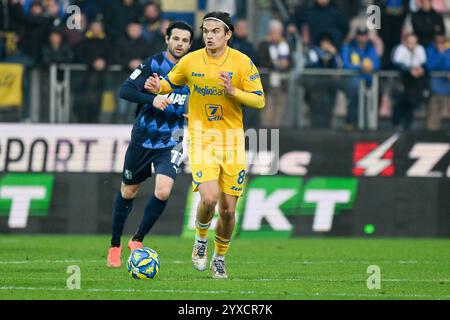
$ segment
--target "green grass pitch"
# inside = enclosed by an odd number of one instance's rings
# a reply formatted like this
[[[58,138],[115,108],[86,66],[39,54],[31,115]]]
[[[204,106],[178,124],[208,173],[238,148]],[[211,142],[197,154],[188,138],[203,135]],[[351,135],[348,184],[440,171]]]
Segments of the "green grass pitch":
[[[212,280],[209,271],[199,272],[192,268],[190,260],[192,240],[175,237],[148,237],[143,243],[159,252],[161,260],[161,270],[157,280],[133,280],[126,271],[125,265],[119,269],[106,268],[106,257],[109,237],[103,236],[26,236],[0,235],[0,299],[187,299],[326,299],[450,299],[450,240],[309,238],[305,239],[237,239],[233,241],[226,261],[230,280]],[[69,290],[66,285],[68,276],[67,267],[76,264],[81,270],[81,290]],[[369,265],[378,265],[381,271],[381,289],[368,290],[367,279],[372,275],[367,273]],[[129,256],[126,247],[122,255],[123,262]],[[213,248],[209,246],[210,257]]]

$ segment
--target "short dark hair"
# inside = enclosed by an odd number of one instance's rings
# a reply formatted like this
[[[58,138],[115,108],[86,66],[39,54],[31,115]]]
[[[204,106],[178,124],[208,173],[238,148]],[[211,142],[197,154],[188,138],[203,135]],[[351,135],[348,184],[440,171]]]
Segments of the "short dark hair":
[[[42,8],[44,7],[42,2],[40,1],[42,0],[35,0],[31,3],[30,7],[38,6]]]
[[[144,8],[147,8],[149,6],[154,6],[156,7],[158,11],[160,11],[160,7],[157,3],[153,1],[150,1],[144,4]]]
[[[218,11],[214,11],[214,12],[207,13],[204,17],[203,20],[204,21],[209,18],[213,18],[218,19],[225,23],[225,24],[228,28],[229,29],[224,31],[228,31],[234,32],[234,25],[233,25],[231,17],[229,13],[225,12]],[[202,26],[201,28],[203,28],[203,23]]]
[[[328,32],[323,32],[319,34],[317,41],[319,44],[323,41],[328,41],[334,45],[334,39],[332,35]]]
[[[171,37],[173,29],[179,29],[189,31],[190,35],[190,42],[192,43],[194,35],[193,29],[190,25],[183,21],[179,20],[172,22],[168,27],[166,32],[166,36],[169,38]]]

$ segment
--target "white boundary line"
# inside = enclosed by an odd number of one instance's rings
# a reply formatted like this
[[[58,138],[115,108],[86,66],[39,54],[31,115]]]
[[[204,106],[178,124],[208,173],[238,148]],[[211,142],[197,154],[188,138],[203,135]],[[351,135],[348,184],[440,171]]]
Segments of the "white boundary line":
[[[364,260],[303,260],[299,261],[288,261],[281,263],[276,264],[302,264],[306,265],[315,264],[361,264],[368,265],[376,263],[381,264],[448,264],[450,267],[450,262],[446,261],[431,261],[423,260],[425,261],[415,260],[388,260],[378,261],[374,260],[370,261]],[[102,260],[84,260],[76,259],[70,260],[14,260],[4,261],[0,260],[0,264],[16,264],[39,263],[102,263],[106,261]],[[240,261],[239,264],[261,264],[274,263],[269,261],[261,261],[255,260],[253,261]],[[170,261],[165,261],[164,264],[189,264],[192,262],[188,260],[174,260]]]
[[[104,289],[94,288],[75,290],[71,290],[64,288],[44,287],[46,288],[24,287],[2,286],[0,290],[11,290],[44,291],[61,291],[77,293],[78,292],[121,292],[152,293],[185,293],[208,294],[229,294],[252,295],[258,294],[271,295],[280,295],[284,297],[293,296],[324,297],[328,297],[332,296],[339,297],[355,297],[378,298],[396,297],[403,298],[423,298],[446,299],[450,299],[450,295],[413,294],[374,294],[330,293],[321,293],[317,292],[313,293],[291,292],[291,293],[283,291],[275,292],[240,291],[222,290],[186,290],[168,289],[162,290],[158,289],[152,290],[146,290],[129,288],[119,289]]]
[[[312,282],[334,282],[338,283],[347,282],[362,283],[366,283],[367,279],[339,279],[323,278],[301,277],[295,278],[294,276],[289,278],[264,278],[258,279],[236,278],[230,278],[230,282],[272,282],[281,281],[285,282],[290,281],[296,281],[301,282],[305,281]],[[382,281],[385,282],[400,282],[415,283],[413,282],[422,283],[450,283],[450,279],[409,279],[383,278]],[[211,281],[214,279],[208,278],[184,278],[162,277],[157,280],[162,281],[192,282],[201,281]],[[40,277],[37,279],[32,280],[37,281],[60,280],[53,277]],[[89,280],[102,281],[111,281],[114,277],[106,278],[96,277]],[[22,280],[26,278],[10,277],[2,277],[1,280]]]

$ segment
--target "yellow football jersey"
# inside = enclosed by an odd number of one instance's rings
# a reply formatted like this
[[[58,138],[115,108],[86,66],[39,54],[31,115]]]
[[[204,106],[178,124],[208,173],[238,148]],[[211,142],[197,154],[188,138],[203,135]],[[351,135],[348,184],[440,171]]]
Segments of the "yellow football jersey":
[[[162,88],[168,88],[168,84],[173,90],[179,86],[188,85],[190,89],[188,120],[188,129],[190,143],[200,144],[204,147],[213,144],[221,147],[225,150],[239,149],[243,147],[244,142],[242,105],[236,99],[225,94],[224,87],[219,84],[223,82],[219,77],[219,72],[224,71],[229,73],[233,86],[242,91],[264,97],[263,89],[259,73],[256,67],[248,56],[227,46],[221,57],[217,58],[209,56],[204,48],[190,53],[182,58],[162,81]],[[166,92],[162,89],[161,94]]]

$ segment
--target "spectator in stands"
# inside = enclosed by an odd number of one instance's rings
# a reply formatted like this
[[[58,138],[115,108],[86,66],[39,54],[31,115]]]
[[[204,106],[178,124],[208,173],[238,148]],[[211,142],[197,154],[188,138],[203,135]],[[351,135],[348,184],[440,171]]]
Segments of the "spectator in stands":
[[[428,79],[426,71],[426,67],[427,59],[424,47],[419,44],[417,37],[413,34],[408,34],[404,43],[399,45],[394,51],[393,56],[393,64],[401,71],[402,85],[402,90],[397,98],[394,106],[393,123],[397,130],[409,130],[413,122],[414,111],[418,110],[425,99],[429,96],[428,85]]]
[[[338,7],[337,7],[329,0],[315,0],[314,5],[305,11],[306,10],[297,10],[294,19],[294,23],[301,32],[304,43],[315,45],[319,45],[319,36],[324,33],[328,33],[332,35],[335,44],[338,49],[340,49],[345,38],[349,30],[349,20]]]
[[[21,27],[27,20],[19,0],[9,0],[6,2],[0,2],[0,61],[13,59],[20,54],[19,42]]]
[[[115,62],[122,65],[126,73],[129,75],[131,71],[136,69],[144,60],[145,58],[149,56],[150,48],[147,42],[142,38],[142,25],[138,21],[130,22],[127,27],[127,35],[118,41]],[[131,120],[133,112],[133,103],[119,98],[115,115],[115,122],[123,122],[127,123]]]
[[[445,28],[444,21],[442,15],[438,13],[433,9],[431,0],[419,0],[419,10],[412,14],[412,20],[413,32],[417,35],[419,44],[427,48],[433,40],[435,35],[440,34],[445,34]]]
[[[104,14],[104,21],[105,31],[111,41],[115,41],[124,36],[126,32],[126,27],[130,21],[140,20],[139,19],[142,13],[142,8],[138,0],[110,0],[105,9]]]
[[[248,35],[248,24],[246,20],[240,19],[235,24],[235,31],[232,38],[231,43],[231,47],[249,56],[252,61],[257,65],[259,65],[257,54],[252,43],[247,39]]]
[[[435,41],[427,48],[427,67],[430,72],[434,71],[447,72],[447,77],[433,77],[431,81],[431,98],[427,106],[427,117],[426,126],[428,130],[439,130],[441,127],[441,122],[445,109],[450,107],[450,47],[446,47],[446,39],[444,34],[439,34],[435,36]]]
[[[342,67],[342,60],[337,49],[334,44],[332,36],[328,33],[324,33],[319,36],[319,46],[312,46],[309,51],[308,54],[306,66],[310,68],[335,69]]]
[[[159,6],[155,3],[151,1],[144,6],[143,27],[143,37],[147,42],[151,43],[154,37],[158,34],[161,24],[161,14]]]
[[[21,46],[24,52],[35,64],[39,64],[42,60],[42,47],[47,41],[49,33],[52,27],[53,21],[58,18],[59,10],[59,6],[50,6],[48,14],[45,14],[44,7],[40,1],[34,1],[30,8],[30,15],[26,18],[25,25],[25,30],[23,35],[21,38]]]
[[[358,27],[355,38],[349,43],[343,46],[342,55],[343,65],[344,69],[357,71],[362,75],[359,77],[350,79],[347,88],[347,97],[349,101],[346,119],[346,129],[352,130],[356,126],[358,118],[358,101],[360,81],[364,81],[366,86],[371,86],[372,82],[372,74],[380,69],[381,62],[374,43],[370,40],[367,27]]]
[[[122,65],[127,71],[131,71],[138,67],[146,57],[148,57],[150,48],[147,43],[142,36],[142,25],[136,21],[132,21],[127,26],[127,34],[118,41],[116,53],[115,62]]]
[[[104,89],[105,79],[105,73],[107,66],[108,58],[111,54],[109,43],[103,30],[103,25],[101,21],[93,21],[90,25],[85,37],[78,45],[76,49],[76,55],[77,61],[88,65],[89,69],[80,85],[75,96],[76,100],[74,112],[79,122],[88,123],[94,123],[98,122],[101,109],[102,93]]]
[[[363,0],[334,0],[335,5],[340,9],[347,18],[349,20],[351,20],[360,14],[361,8],[364,12],[366,7],[362,4]]]
[[[268,26],[268,38],[260,44],[258,50],[260,57],[260,66],[269,69],[268,84],[267,77],[262,77],[262,81],[265,83],[266,99],[267,106],[261,115],[262,121],[262,125],[266,127],[280,127],[281,121],[287,101],[286,96],[286,92],[287,84],[285,80],[282,80],[283,75],[288,71],[292,63],[289,45],[283,37],[284,27],[280,20],[271,20]]]
[[[61,24],[61,20],[64,18],[65,14],[64,5],[64,1],[62,0],[46,0],[43,2],[45,9],[45,15],[54,17],[55,21],[54,22],[54,26],[58,26]]]
[[[66,23],[65,27],[64,25],[63,33],[68,45],[73,49],[77,46],[80,41],[84,39],[87,27],[87,19],[85,14],[83,13],[76,13],[73,17],[73,21],[74,21],[78,24],[80,28],[73,28],[69,29]]]
[[[373,3],[381,8],[381,28],[378,32],[384,44],[384,50],[382,58],[382,69],[393,69],[391,55],[393,50],[401,41],[402,28],[409,9],[409,0],[375,0]]]
[[[43,63],[48,65],[55,63],[59,64],[60,63],[70,63],[73,59],[73,53],[71,49],[67,44],[63,42],[63,35],[60,29],[54,29],[50,32],[49,39],[49,45],[44,46],[42,55],[43,57]]]
[[[167,46],[165,38],[167,29],[170,23],[170,21],[165,19],[164,21],[163,19],[160,25],[159,32],[154,36],[152,41],[150,43],[150,50],[149,55],[151,56],[160,52],[166,50]]]
[[[335,77],[323,76],[311,76],[304,79],[306,94],[305,99],[310,108],[311,127],[315,128],[329,128],[335,103],[336,94],[339,86],[339,79]],[[339,53],[333,42],[331,35],[327,33],[323,33],[319,38],[319,45],[311,47],[306,58],[306,67],[320,69],[337,69],[342,67],[342,61]]]
[[[57,6],[58,16],[59,18],[63,18],[65,15],[64,4],[65,0],[43,0],[42,2],[45,7],[48,8],[51,6]],[[21,0],[23,4],[24,13],[28,15],[30,13],[30,9],[32,5],[36,0]]]

